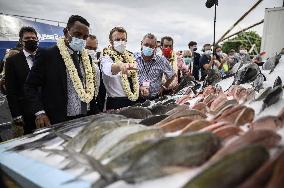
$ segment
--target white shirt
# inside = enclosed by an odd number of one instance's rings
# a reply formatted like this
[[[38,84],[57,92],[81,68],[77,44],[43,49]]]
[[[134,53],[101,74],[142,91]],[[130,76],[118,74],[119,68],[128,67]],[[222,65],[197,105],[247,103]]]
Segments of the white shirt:
[[[109,56],[104,56],[100,58],[102,74],[103,82],[105,86],[108,98],[109,97],[127,97],[123,89],[121,79],[120,77],[121,73],[116,74],[118,75],[113,75],[111,71],[111,67],[114,62],[113,61]]]
[[[25,50],[23,50],[25,56],[29,67],[29,69],[31,69],[34,63],[31,57],[29,56],[31,55],[35,55],[28,52]]]

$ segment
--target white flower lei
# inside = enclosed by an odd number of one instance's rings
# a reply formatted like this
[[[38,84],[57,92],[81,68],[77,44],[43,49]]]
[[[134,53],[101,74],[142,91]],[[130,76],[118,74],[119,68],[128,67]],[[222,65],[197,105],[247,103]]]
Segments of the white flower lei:
[[[130,72],[130,76],[132,80],[133,86],[133,93],[131,90],[128,78],[129,77],[125,74],[121,74],[121,80],[123,89],[127,96],[129,100],[134,101],[135,101],[138,99],[139,95],[139,86],[138,75],[137,71],[128,71]],[[126,50],[125,51],[124,53],[120,55],[115,51],[110,48],[112,47],[108,47],[103,50],[103,55],[107,55],[114,58],[114,63],[119,63],[123,62],[124,59],[126,63],[136,63],[136,61],[133,55],[133,54]]]
[[[87,51],[84,49],[82,52],[82,59],[85,72],[86,84],[86,88],[84,89],[83,85],[78,75],[78,72],[68,51],[65,43],[64,38],[62,38],[58,40],[57,45],[59,49],[61,55],[63,59],[73,84],[73,86],[81,101],[88,103],[92,100],[95,95],[95,98],[98,93],[98,88],[95,86],[98,85],[94,83],[96,79],[96,75],[95,71],[92,67],[90,61]]]

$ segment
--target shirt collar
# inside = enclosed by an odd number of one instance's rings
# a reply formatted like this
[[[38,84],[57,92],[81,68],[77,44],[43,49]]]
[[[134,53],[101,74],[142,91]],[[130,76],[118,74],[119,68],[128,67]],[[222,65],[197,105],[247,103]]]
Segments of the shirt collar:
[[[30,55],[34,55],[36,54],[32,54],[28,52],[24,49],[23,48],[23,52],[25,56],[25,57],[29,57]]]

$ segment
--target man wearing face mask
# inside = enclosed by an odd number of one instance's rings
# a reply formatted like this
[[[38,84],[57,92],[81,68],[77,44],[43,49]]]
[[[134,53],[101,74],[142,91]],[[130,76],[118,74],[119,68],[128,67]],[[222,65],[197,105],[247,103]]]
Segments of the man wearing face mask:
[[[168,36],[164,36],[166,37],[162,37],[161,42],[161,47],[163,55],[168,61],[170,65],[173,69],[176,75],[178,75],[177,57],[175,51],[174,53],[173,46],[174,42],[172,37]],[[178,77],[175,77],[174,81],[173,81],[167,89],[170,91],[171,89],[175,88],[178,83]],[[163,78],[163,84],[166,81],[165,76]]]
[[[117,109],[128,106],[134,105],[139,97],[139,88],[138,75],[136,65],[137,64],[133,54],[130,51],[126,50],[127,36],[126,30],[122,27],[114,27],[110,32],[109,36],[110,46],[103,50],[103,57],[101,57],[101,66],[103,81],[106,89],[107,95],[106,110]]]
[[[199,63],[200,59],[200,54],[196,52],[197,50],[197,43],[194,41],[190,41],[192,42],[189,42],[188,46],[191,51],[193,54],[193,60],[192,75],[194,76],[195,80],[199,80],[199,75],[200,67]]]
[[[20,43],[22,44],[23,48],[19,53],[9,58],[7,58],[5,66],[5,78],[6,78],[5,82],[7,91],[7,97],[9,106],[14,123],[16,126],[23,127],[25,134],[31,133],[33,129],[36,129],[35,122],[35,117],[31,110],[27,100],[25,99],[24,90],[24,84],[27,77],[31,69],[34,65],[35,56],[37,52],[38,48],[38,40],[37,33],[35,29],[31,27],[22,27],[19,33]]]
[[[153,34],[149,33],[143,37],[142,43],[141,41],[142,48],[141,52],[138,52],[134,54],[137,62],[139,82],[140,88],[140,92],[141,100],[138,102],[142,102],[146,99],[150,99],[152,100],[163,94],[164,90],[168,88],[171,83],[172,83],[176,76],[172,68],[165,57],[156,54],[157,42],[156,38]],[[166,82],[162,85],[162,78],[164,74],[166,77]]]
[[[244,46],[240,46],[239,50],[239,54],[238,55],[241,62],[243,64],[251,63],[251,59],[247,51],[247,50]]]
[[[86,42],[86,48],[88,51],[90,58],[91,56],[92,66],[97,69],[96,70],[100,72],[100,78],[96,78],[101,80],[97,80],[99,84],[99,92],[97,97],[95,101],[95,105],[93,109],[94,110],[93,113],[97,114],[95,113],[103,112],[104,108],[106,93],[106,91],[103,83],[101,70],[99,69],[100,65],[100,63],[99,59],[102,53],[97,51],[98,47],[98,41],[96,36],[94,35],[89,35]]]
[[[203,81],[207,75],[207,70],[212,69],[214,64],[214,60],[211,57],[212,53],[211,46],[210,44],[205,44],[203,47],[204,54],[202,55],[200,59],[201,75],[201,81]]]
[[[182,76],[186,76],[184,75],[190,76],[192,75],[193,63],[192,52],[189,50],[184,50],[182,53],[182,58],[180,59],[178,59],[178,67],[182,74]]]
[[[67,22],[67,26],[64,30],[64,38],[59,39],[56,45],[50,48],[41,51],[26,81],[25,88],[29,102],[32,106],[33,113],[36,115],[36,124],[37,128],[44,127],[53,124],[81,117],[87,115],[92,105],[91,100],[96,97],[98,90],[96,81],[99,76],[99,71],[93,69],[87,50],[85,48],[87,39],[89,35],[89,23],[83,17],[76,15],[72,15]],[[41,87],[41,95],[38,95],[37,90]]]

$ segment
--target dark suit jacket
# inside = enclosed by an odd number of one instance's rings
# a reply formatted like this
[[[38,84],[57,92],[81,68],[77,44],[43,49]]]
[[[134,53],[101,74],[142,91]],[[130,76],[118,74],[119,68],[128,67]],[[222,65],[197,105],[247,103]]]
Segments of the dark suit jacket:
[[[24,84],[30,70],[24,54],[22,50],[21,52],[7,59],[5,66],[5,73],[6,83],[5,83],[7,90],[7,97],[9,106],[11,113],[14,118],[21,115],[25,115],[31,111],[28,112],[26,107],[27,104],[25,100],[24,91]]]
[[[67,93],[67,77],[66,68],[64,62],[57,46],[55,46],[41,51],[36,57],[35,64],[32,68],[28,77],[26,81],[25,88],[26,95],[30,105],[31,103],[33,114],[44,109],[52,124],[62,122],[67,120],[67,102],[68,98]],[[41,88],[41,95],[39,96],[37,92],[38,88]],[[94,102],[91,100],[91,109],[93,106]]]
[[[200,64],[199,65],[200,57],[201,57],[199,53],[194,52],[193,55],[194,60],[193,63],[193,75],[195,79],[195,80],[199,80],[199,76]]]

